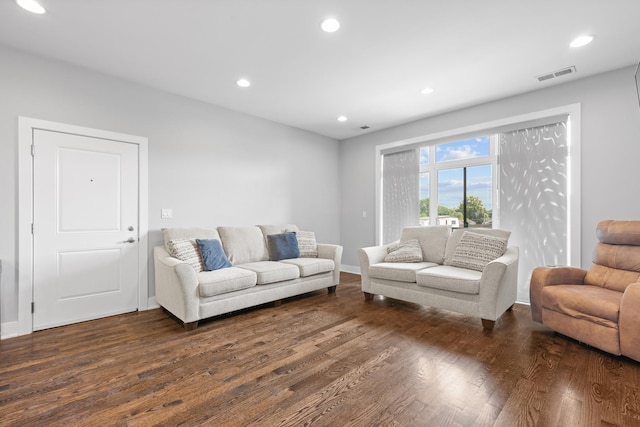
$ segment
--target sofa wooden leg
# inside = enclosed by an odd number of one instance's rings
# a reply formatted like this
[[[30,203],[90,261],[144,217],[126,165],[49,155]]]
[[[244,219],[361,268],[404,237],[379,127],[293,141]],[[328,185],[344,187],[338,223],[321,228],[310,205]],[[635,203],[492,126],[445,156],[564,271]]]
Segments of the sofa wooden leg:
[[[273,307],[277,307],[281,306],[282,302],[282,300],[275,300],[277,301],[273,301],[272,304]]]
[[[481,319],[484,330],[485,329],[490,331],[493,330],[495,323],[496,322],[491,320],[485,319]]]
[[[506,311],[508,312],[513,310],[515,304],[512,304]]]
[[[373,299],[374,295],[375,294],[364,292],[363,292],[365,300],[367,300],[368,301]]]
[[[196,329],[198,325],[198,321],[196,321],[192,322],[184,323],[184,327],[186,331],[191,331]]]
[[[328,289],[328,293],[335,293],[336,291],[337,286],[333,285],[335,286],[331,286],[326,289]]]

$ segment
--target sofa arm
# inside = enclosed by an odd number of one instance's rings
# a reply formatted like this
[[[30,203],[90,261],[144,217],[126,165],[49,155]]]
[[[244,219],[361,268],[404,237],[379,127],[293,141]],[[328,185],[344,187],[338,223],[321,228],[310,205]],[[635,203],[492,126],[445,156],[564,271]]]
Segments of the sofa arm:
[[[329,244],[323,244],[319,243],[317,246],[318,256],[319,258],[330,259],[334,261],[335,267],[333,273],[333,286],[338,285],[340,282],[341,260],[343,251],[343,247],[339,245]]]
[[[383,245],[379,246],[375,246],[362,248],[358,249],[358,255],[360,267],[362,292],[368,292],[371,290],[370,285],[370,278],[368,273],[370,264],[371,265],[382,262],[387,254],[387,248],[391,245]]]
[[[542,291],[545,286],[564,284],[583,284],[587,271],[579,268],[569,267],[539,267],[533,270],[530,283],[530,299],[532,319],[537,322],[542,323]]]
[[[162,246],[154,247],[154,263],[155,279],[156,301],[163,307],[185,323],[191,323],[199,320],[199,305],[198,280],[195,271],[191,265],[170,256]]]
[[[519,247],[512,246],[507,248],[503,255],[487,264],[482,273],[479,286],[480,290],[479,301],[480,318],[488,320],[495,320],[510,307],[515,303],[517,295],[517,287],[519,256]]]
[[[619,322],[620,349],[622,354],[635,360],[640,362],[640,283],[633,283],[627,287],[623,295],[620,307]]]

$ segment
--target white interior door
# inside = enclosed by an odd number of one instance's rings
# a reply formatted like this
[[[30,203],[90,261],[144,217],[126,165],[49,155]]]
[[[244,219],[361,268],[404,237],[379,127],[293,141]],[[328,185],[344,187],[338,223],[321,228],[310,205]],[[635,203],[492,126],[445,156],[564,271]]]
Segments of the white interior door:
[[[137,144],[55,131],[34,129],[33,182],[33,331],[136,310],[138,306],[139,259],[138,255],[139,235],[138,204],[139,180]]]

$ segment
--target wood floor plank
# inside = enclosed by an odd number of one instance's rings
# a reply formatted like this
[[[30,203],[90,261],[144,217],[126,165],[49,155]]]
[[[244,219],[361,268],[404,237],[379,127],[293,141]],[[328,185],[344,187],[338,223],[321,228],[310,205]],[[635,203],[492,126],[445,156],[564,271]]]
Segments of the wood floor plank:
[[[281,306],[266,305],[203,321],[196,330],[187,331],[172,317],[160,309],[127,314],[61,327],[0,341],[0,426],[137,426],[160,425],[270,426],[274,425],[365,426],[640,426],[640,363],[596,350],[532,322],[529,307],[520,304],[497,320],[493,331],[485,331],[477,318],[377,296],[365,301],[357,275],[343,273],[336,293],[315,292],[282,301]]]

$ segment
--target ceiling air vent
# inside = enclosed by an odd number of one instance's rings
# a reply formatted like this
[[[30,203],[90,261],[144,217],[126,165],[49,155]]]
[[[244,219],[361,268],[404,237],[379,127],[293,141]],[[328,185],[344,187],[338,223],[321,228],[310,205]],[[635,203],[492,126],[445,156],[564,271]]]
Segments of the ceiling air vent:
[[[543,75],[537,76],[538,81],[540,82],[544,81],[565,75],[571,74],[576,72],[576,68],[575,66],[571,66],[554,72],[545,74]]]

